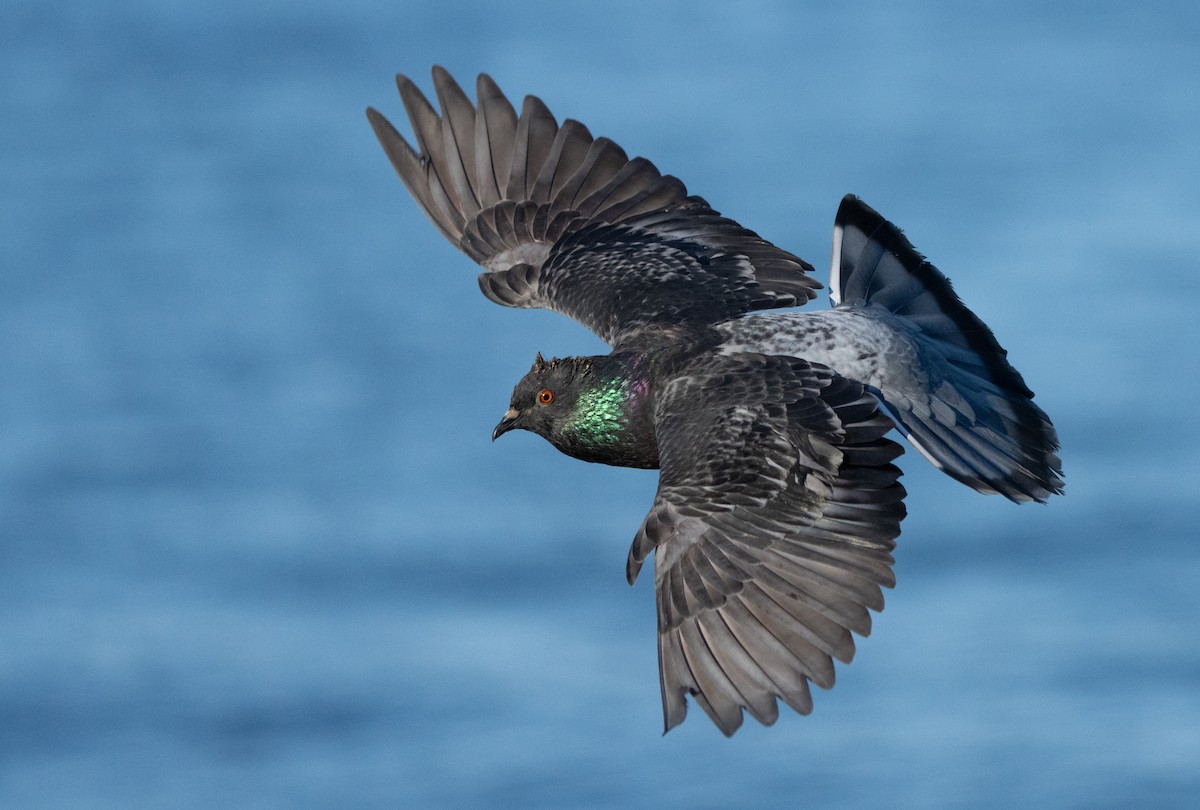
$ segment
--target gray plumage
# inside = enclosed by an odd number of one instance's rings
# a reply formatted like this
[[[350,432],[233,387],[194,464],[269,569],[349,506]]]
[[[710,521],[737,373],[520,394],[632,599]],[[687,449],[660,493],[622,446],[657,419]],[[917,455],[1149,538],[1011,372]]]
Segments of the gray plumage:
[[[614,348],[609,356],[537,362],[519,383],[494,437],[514,428],[531,429],[568,454],[592,462],[661,469],[657,496],[630,550],[626,573],[632,584],[648,556],[654,554],[662,696],[667,730],[683,721],[689,694],[726,735],[740,727],[744,710],[766,725],[778,718],[777,697],[802,714],[812,710],[809,682],[828,689],[834,682],[834,660],[851,661],[854,634],[870,633],[870,611],[883,609],[882,588],[894,585],[891,554],[905,510],[896,459],[903,449],[884,435],[894,427],[939,468],[980,492],[999,492],[1014,501],[1043,500],[1063,487],[1055,431],[986,325],[961,303],[944,276],[921,256],[896,227],[853,196],[845,197],[836,217],[831,292],[835,309],[813,313],[760,311],[805,304],[817,295],[810,265],[713,210],[678,181],[570,119],[558,124],[540,99],[526,96],[519,114],[487,75],[478,77],[475,105],[443,68],[433,68],[439,114],[411,81],[401,75],[397,86],[414,132],[415,149],[374,109],[367,110],[370,123],[406,187],[445,237],[484,268],[478,282],[485,296],[505,306],[556,310],[586,325]]]

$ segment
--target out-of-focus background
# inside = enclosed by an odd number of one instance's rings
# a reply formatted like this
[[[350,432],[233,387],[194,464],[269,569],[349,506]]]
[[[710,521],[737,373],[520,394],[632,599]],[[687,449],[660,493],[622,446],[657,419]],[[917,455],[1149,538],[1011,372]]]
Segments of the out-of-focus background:
[[[1200,552],[1197,309],[1200,305],[1200,8],[1194,2],[1060,4],[1029,0],[983,3],[532,3],[243,0],[239,3],[8,0],[0,10],[0,800],[4,808],[532,806],[1183,807],[1200,795]],[[443,242],[395,177],[362,115],[373,104],[407,130],[391,76],[402,70],[428,88],[430,65],[443,63],[468,87],[485,70],[515,99],[528,92],[682,179],[718,209],[826,270],[833,216],[842,194],[853,191],[904,228],[997,334],[1061,431],[1068,494],[1042,508],[975,495],[910,453],[902,461],[910,494],[889,606],[814,713],[722,737],[695,706],[684,726],[661,738],[652,583],[624,584],[625,551],[654,494],[655,474],[579,464],[527,433],[492,444],[488,435],[534,354],[599,353],[601,342],[562,316],[497,308],[477,293],[474,265]]]

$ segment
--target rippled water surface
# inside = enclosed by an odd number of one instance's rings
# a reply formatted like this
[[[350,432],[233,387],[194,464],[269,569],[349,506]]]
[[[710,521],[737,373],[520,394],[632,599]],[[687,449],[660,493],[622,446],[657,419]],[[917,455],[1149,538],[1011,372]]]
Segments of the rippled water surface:
[[[510,806],[1183,807],[1200,795],[1200,550],[1196,496],[1200,190],[1200,13],[1191,2],[1053,8],[1037,1],[974,5],[741,3],[530,4],[510,13],[484,2],[10,2],[0,12],[0,772],[0,806],[17,808]],[[1040,508],[972,494],[911,453],[903,460],[910,505],[887,609],[814,713],[724,739],[697,709],[683,726],[661,737],[651,585],[623,583],[624,554],[653,494],[655,474],[578,464],[527,433],[491,445],[488,434],[533,355],[602,352],[598,339],[559,315],[499,309],[477,294],[473,267],[426,222],[388,166],[362,115],[368,103],[403,118],[390,76],[400,70],[426,80],[432,63],[444,63],[466,83],[485,69],[515,98],[527,91],[683,179],[717,208],[824,268],[837,200],[853,191],[901,225],[995,331],[1061,430],[1069,495]]]

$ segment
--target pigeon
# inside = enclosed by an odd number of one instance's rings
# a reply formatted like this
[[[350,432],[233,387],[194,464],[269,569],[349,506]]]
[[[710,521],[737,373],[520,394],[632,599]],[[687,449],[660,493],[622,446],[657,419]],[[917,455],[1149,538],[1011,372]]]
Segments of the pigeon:
[[[388,158],[417,204],[445,237],[484,269],[477,279],[484,296],[505,307],[553,309],[588,327],[613,349],[607,356],[537,359],[517,385],[492,439],[518,428],[540,435],[565,454],[585,461],[660,471],[654,503],[632,542],[625,569],[630,585],[653,554],[664,734],[685,719],[689,695],[727,737],[739,729],[746,713],[765,726],[777,721],[780,701],[802,715],[812,711],[811,683],[826,690],[835,684],[834,660],[848,664],[884,602],[882,588],[895,586],[892,555],[905,511],[894,429],[936,467],[978,492],[1000,494],[1015,502],[1044,501],[1064,488],[1055,429],[991,332],[898,228],[852,194],[843,199],[835,217],[829,311],[795,311],[818,296],[812,265],[717,212],[683,183],[570,118],[559,124],[539,98],[526,95],[519,113],[487,74],[477,76],[475,103],[443,67],[432,69],[437,110],[408,77],[397,76],[399,93],[412,128],[413,146],[373,107],[366,114]]]

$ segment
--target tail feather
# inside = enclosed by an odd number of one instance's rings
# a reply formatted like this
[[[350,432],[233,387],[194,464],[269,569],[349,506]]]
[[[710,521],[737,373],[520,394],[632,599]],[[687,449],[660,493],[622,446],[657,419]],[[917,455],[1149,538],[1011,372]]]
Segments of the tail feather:
[[[985,323],[960,301],[947,278],[917,251],[899,229],[853,195],[846,196],[839,209],[835,227],[831,296],[837,308],[856,309],[911,334],[929,378],[921,396],[890,383],[884,374],[874,387],[896,423],[912,444],[942,470],[981,492],[998,492],[1015,501],[1043,500],[1063,490],[1057,433],[1046,414],[1032,401],[1033,394]]]

